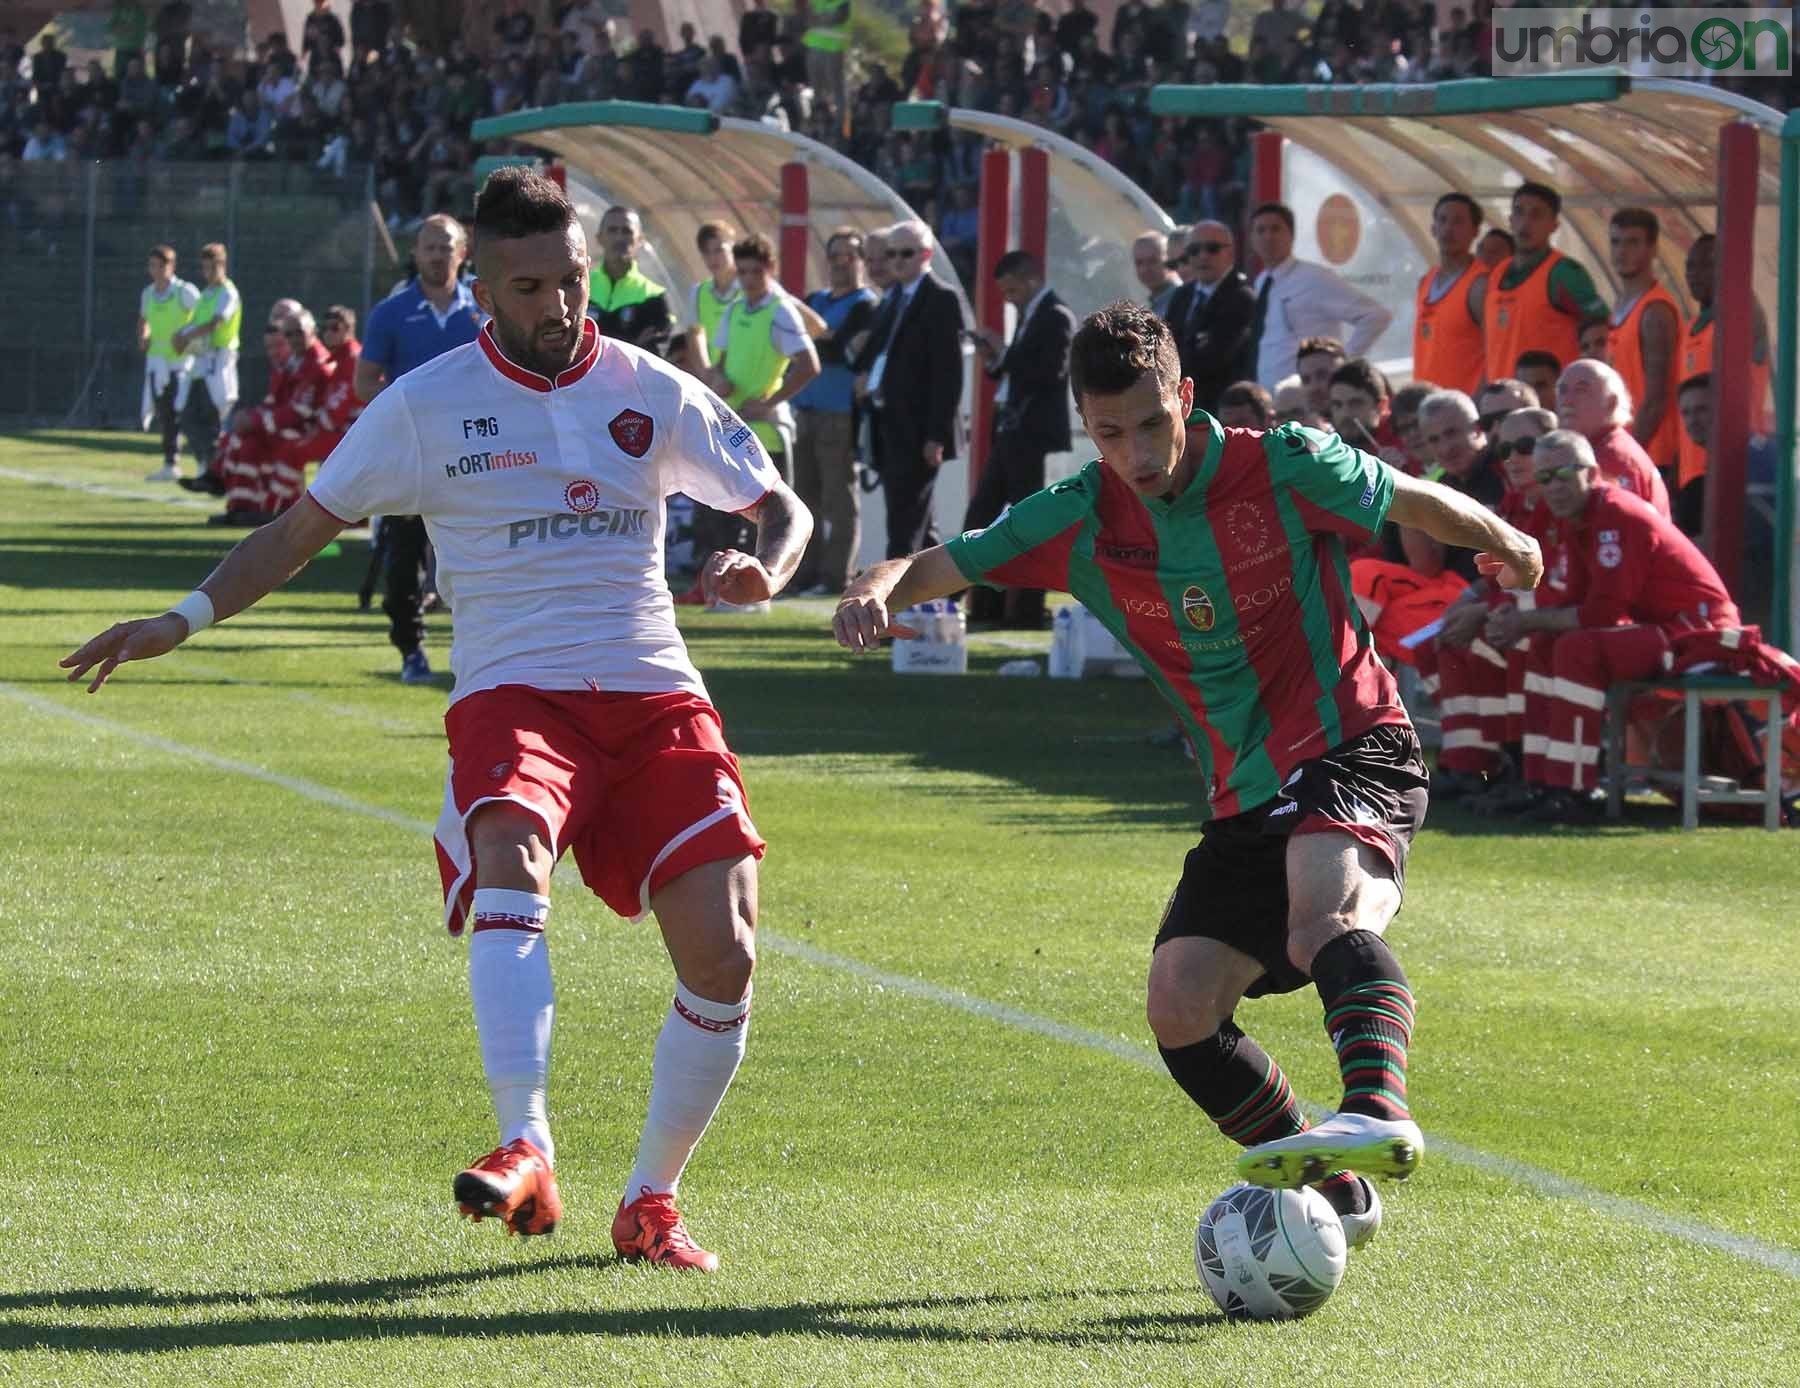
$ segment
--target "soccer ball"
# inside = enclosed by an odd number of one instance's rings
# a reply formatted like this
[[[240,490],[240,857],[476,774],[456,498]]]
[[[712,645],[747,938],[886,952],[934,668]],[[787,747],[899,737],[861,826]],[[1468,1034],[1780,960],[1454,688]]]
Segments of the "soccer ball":
[[[1315,1188],[1271,1189],[1239,1183],[1221,1194],[1200,1217],[1196,1237],[1196,1267],[1203,1285],[1226,1316],[1263,1320],[1300,1318],[1316,1310],[1327,1301],[1345,1274],[1346,1244],[1341,1221],[1329,1202]]]

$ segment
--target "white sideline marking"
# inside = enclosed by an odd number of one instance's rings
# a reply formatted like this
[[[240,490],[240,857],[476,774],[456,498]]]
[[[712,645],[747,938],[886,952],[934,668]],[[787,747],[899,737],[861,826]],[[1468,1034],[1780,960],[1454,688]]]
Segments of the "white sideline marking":
[[[1716,1250],[1800,1280],[1800,1252],[1676,1216],[1634,1200],[1616,1196],[1515,1159],[1485,1152],[1427,1133],[1427,1147],[1436,1156],[1532,1190],[1546,1198],[1570,1201],[1586,1208],[1692,1244]],[[790,938],[759,930],[759,942],[778,953],[872,983],[888,991],[958,1010],[976,1017],[1118,1058],[1161,1074],[1161,1059],[1145,1047],[904,975],[889,973],[852,958],[836,955]],[[434,827],[421,820],[361,802],[320,785],[169,740],[111,720],[78,711],[0,681],[0,695],[45,714],[98,729],[167,753],[288,790],[309,799],[428,836]],[[1303,1105],[1314,1118],[1326,1110],[1309,1103]]]
[[[345,721],[358,721],[396,735],[411,736],[421,731],[416,724],[371,714],[358,707],[339,704],[309,692],[270,684],[262,681],[233,677],[218,667],[184,661],[180,668],[186,673],[212,679],[221,684],[264,691],[283,699],[319,709]]]
[[[324,804],[429,835],[433,826],[396,812],[358,801],[325,787],[183,744],[95,715],[88,714],[8,684],[0,683],[0,695],[43,713],[118,735],[177,757],[197,761],[226,772],[271,784]]]
[[[9,480],[116,498],[211,510],[221,504],[216,498],[199,498],[183,492],[172,494],[160,494],[139,490],[131,490],[106,484],[34,473],[0,465],[0,477]]]

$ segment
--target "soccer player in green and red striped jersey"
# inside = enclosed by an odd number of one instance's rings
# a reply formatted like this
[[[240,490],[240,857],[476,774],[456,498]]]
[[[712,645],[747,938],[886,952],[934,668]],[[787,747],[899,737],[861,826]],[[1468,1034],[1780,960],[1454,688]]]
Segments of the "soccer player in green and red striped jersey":
[[[1228,1137],[1247,1147],[1237,1166],[1244,1179],[1279,1187],[1317,1183],[1341,1214],[1352,1245],[1371,1238],[1380,1221],[1380,1201],[1362,1173],[1406,1177],[1424,1147],[1407,1105],[1405,1075],[1414,999],[1383,933],[1401,903],[1407,846],[1424,816],[1427,778],[1418,742],[1351,594],[1344,539],[1369,539],[1387,519],[1480,552],[1479,566],[1506,587],[1534,588],[1543,570],[1536,541],[1461,494],[1399,472],[1333,436],[1290,424],[1267,432],[1226,428],[1193,405],[1168,329],[1143,307],[1121,302],[1090,316],[1074,338],[1069,371],[1082,419],[1103,456],[1072,477],[1019,502],[988,528],[865,571],[846,592],[833,619],[839,643],[860,650],[909,634],[889,614],[979,582],[1069,590],[1128,648],[1175,711],[1208,786],[1209,812],[1157,934],[1148,990],[1149,1021],[1171,1075]],[[1319,990],[1345,1089],[1337,1114],[1309,1129],[1280,1067],[1233,1022],[1240,999],[1311,984]]]

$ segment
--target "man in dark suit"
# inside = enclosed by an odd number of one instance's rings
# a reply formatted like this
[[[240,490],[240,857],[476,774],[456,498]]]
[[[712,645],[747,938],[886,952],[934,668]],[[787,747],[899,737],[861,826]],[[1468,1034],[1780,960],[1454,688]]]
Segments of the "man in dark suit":
[[[999,258],[993,275],[1002,295],[1018,314],[1011,343],[1003,348],[999,334],[983,329],[975,337],[987,373],[1000,382],[988,461],[969,503],[964,523],[966,531],[986,527],[1007,507],[1044,488],[1046,454],[1070,448],[1069,349],[1077,324],[1072,312],[1045,283],[1043,266],[1026,251],[1011,251]],[[979,586],[971,592],[970,618],[1025,629],[1042,627],[1045,597],[1041,590],[1009,588],[1003,592]]]
[[[1183,375],[1194,380],[1194,405],[1216,415],[1220,395],[1230,385],[1253,376],[1255,367],[1253,336],[1256,296],[1247,277],[1234,266],[1235,250],[1232,232],[1221,223],[1210,221],[1197,224],[1189,234],[1184,255],[1188,266],[1194,270],[1194,279],[1171,306],[1171,329],[1175,336]],[[1178,305],[1184,314],[1179,323],[1172,316]]]
[[[894,278],[863,348],[851,365],[873,410],[871,434],[875,466],[881,477],[887,507],[888,557],[896,559],[938,542],[931,511],[935,481],[942,463],[956,458],[957,417],[962,388],[961,335],[965,324],[956,294],[926,272],[934,250],[928,228],[919,221],[904,221],[889,230],[884,253]]]

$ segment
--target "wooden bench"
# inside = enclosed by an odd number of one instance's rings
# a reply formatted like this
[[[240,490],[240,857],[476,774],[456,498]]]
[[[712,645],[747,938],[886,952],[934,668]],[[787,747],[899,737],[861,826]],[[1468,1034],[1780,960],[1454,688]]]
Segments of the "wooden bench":
[[[1613,685],[1607,696],[1605,740],[1609,781],[1607,817],[1621,818],[1626,780],[1635,775],[1679,792],[1683,829],[1697,828],[1701,804],[1762,804],[1766,830],[1781,828],[1781,691],[1739,675],[1699,673]],[[1707,699],[1765,703],[1766,716],[1765,787],[1745,790],[1738,782],[1700,774],[1701,706]],[[1625,758],[1626,727],[1632,700],[1649,695],[1676,697],[1683,702],[1684,730],[1683,766],[1679,772],[1654,764],[1629,764]]]

